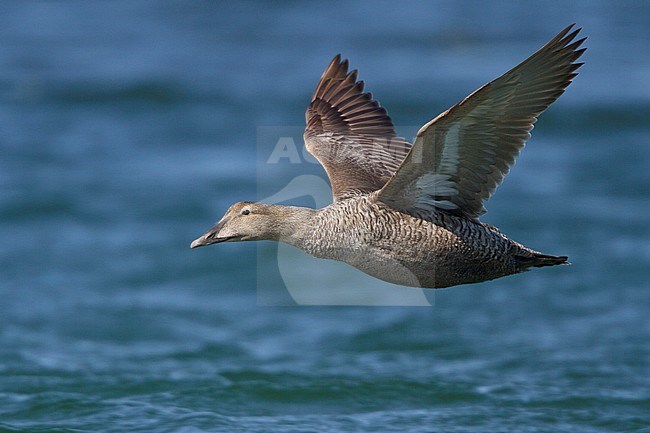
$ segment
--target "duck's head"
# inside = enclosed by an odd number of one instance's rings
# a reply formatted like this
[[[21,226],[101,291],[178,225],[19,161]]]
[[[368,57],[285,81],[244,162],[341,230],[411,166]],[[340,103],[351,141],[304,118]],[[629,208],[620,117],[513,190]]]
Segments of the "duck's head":
[[[194,248],[224,242],[231,242],[261,240],[273,240],[277,239],[279,230],[279,225],[282,218],[277,206],[256,202],[237,202],[231,206],[222,218],[211,228],[201,236],[193,241],[189,247]]]

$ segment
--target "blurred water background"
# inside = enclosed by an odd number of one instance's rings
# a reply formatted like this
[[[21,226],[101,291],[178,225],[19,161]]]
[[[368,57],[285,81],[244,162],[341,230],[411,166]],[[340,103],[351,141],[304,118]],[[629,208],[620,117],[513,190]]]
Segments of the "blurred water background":
[[[639,1],[472,2],[205,2],[201,1],[31,2],[6,0],[0,8],[0,432],[108,431],[213,432],[456,432],[496,431],[650,432],[650,3]],[[571,22],[578,22],[589,36],[582,72],[566,93],[540,120],[518,163],[490,202],[485,220],[514,238],[544,252],[570,255],[573,266],[539,270],[478,285],[463,286],[436,292],[432,307],[259,307],[259,290],[282,283],[256,280],[259,270],[278,272],[272,244],[234,244],[189,251],[188,243],[210,226],[232,202],[259,197],[265,168],[256,164],[259,126],[302,126],[304,109],[322,69],[338,51],[349,59],[398,125],[420,126],[479,86],[517,64]],[[319,261],[304,268],[306,287],[321,281]],[[338,288],[356,290],[339,279]]]

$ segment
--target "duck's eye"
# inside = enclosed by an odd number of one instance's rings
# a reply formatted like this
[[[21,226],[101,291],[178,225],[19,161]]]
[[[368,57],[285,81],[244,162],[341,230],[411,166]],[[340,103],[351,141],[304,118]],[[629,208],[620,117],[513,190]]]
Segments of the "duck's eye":
[[[241,211],[241,215],[249,215],[250,213],[250,209],[244,209]]]

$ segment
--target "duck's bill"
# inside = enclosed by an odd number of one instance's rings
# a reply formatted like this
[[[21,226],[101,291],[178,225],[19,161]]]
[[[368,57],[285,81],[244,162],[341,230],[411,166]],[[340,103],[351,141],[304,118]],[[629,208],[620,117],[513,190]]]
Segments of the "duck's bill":
[[[203,235],[196,239],[190,244],[190,248],[195,248],[223,242],[233,241],[237,240],[241,238],[240,236],[220,237],[211,237]]]
[[[238,240],[242,236],[219,236],[220,232],[225,225],[230,219],[229,217],[223,219],[217,224],[198,238],[193,241],[190,245],[190,248],[195,248],[208,245],[230,241]]]

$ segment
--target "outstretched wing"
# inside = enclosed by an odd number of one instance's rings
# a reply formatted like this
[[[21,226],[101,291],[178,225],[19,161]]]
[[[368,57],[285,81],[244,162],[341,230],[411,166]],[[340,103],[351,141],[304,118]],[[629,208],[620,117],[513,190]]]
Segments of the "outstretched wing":
[[[380,190],[395,173],[411,147],[410,143],[396,136],[393,124],[385,109],[373,99],[371,93],[364,93],[364,83],[357,80],[357,70],[348,73],[348,60],[341,61],[339,54],[332,61],[322,76],[314,92],[309,106],[306,112],[306,128],[304,134],[306,148],[321,164],[327,172],[332,188],[334,201],[354,193],[367,193]]]
[[[459,214],[475,219],[486,212],[483,206],[502,181],[527,141],[538,116],[561,95],[577,74],[575,72],[582,63],[574,63],[586,49],[580,47],[585,38],[573,42],[580,30],[571,31],[573,25],[565,29],[532,56],[499,78],[483,86],[462,101],[423,126],[419,131],[412,149],[395,175],[378,194],[378,200],[400,211],[424,218],[438,210]]]

